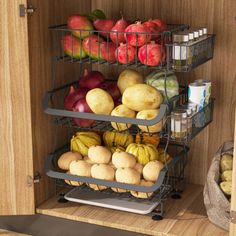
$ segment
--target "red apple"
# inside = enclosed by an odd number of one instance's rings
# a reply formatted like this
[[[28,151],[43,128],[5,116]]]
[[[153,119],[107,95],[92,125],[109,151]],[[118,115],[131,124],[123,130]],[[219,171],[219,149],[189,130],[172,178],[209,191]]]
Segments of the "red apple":
[[[75,103],[74,108],[73,106],[73,111],[78,112],[93,113],[89,106],[88,105],[85,98],[83,98],[81,99]],[[77,125],[81,126],[82,127],[88,127],[92,125],[95,121],[93,120],[77,118],[73,118],[73,122]]]

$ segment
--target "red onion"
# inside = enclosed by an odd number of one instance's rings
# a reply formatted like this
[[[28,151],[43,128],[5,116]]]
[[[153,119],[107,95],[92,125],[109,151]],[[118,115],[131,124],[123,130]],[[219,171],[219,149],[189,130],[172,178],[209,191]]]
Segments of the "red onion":
[[[87,69],[84,70],[84,75],[80,78],[79,82],[79,86],[85,88],[91,89],[99,87],[100,84],[105,80],[104,76],[101,72],[97,71],[90,71],[89,73]]]
[[[88,91],[87,89],[83,88],[76,89],[72,86],[71,85],[69,92],[65,98],[64,101],[64,105],[65,109],[70,110],[72,110],[75,103],[80,99],[85,97]]]
[[[108,92],[112,97],[114,101],[118,100],[121,96],[121,94],[116,82],[110,81],[106,81],[102,83],[99,87],[104,90]]]
[[[74,104],[73,111],[77,112],[81,112],[92,113],[92,111],[88,105],[85,98],[83,98],[81,99]],[[73,118],[73,120],[75,124],[80,126],[83,127],[88,127],[92,125],[95,121],[93,120],[77,118]]]

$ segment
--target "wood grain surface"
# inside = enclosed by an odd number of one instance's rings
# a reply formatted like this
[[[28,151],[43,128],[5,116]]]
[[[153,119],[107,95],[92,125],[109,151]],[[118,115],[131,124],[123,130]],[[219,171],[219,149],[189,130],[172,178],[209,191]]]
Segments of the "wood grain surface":
[[[33,158],[34,164],[34,171],[40,172],[42,176],[40,183],[35,185],[35,192],[36,204],[38,204],[45,200],[55,192],[55,186],[54,181],[46,176],[45,173],[44,166],[47,155],[70,140],[71,134],[69,129],[54,125],[53,123],[53,117],[45,114],[42,108],[42,100],[47,91],[59,86],[78,79],[77,72],[78,65],[66,64],[62,65],[58,64],[55,82],[53,85],[52,63],[54,54],[53,55],[54,50],[53,33],[47,28],[50,26],[66,23],[68,16],[79,13],[83,14],[90,12],[90,5],[89,1],[69,0],[55,0],[45,1],[31,0],[30,3],[38,10],[31,16],[29,16],[29,48],[30,60],[31,92],[32,120],[33,126],[32,125],[33,141],[34,144],[33,149],[34,154]],[[60,47],[60,38],[58,38],[58,43]]]
[[[27,234],[23,234],[11,231],[0,229],[0,235],[2,236],[6,236],[4,235],[9,236],[30,236]]]
[[[19,17],[19,3],[25,4],[27,0],[10,0],[6,1],[0,1],[0,178],[1,182],[0,187],[0,215],[31,214],[35,213],[34,196],[34,191],[33,186],[27,187],[27,176],[33,176],[33,164],[31,116],[30,82],[29,69],[28,42],[27,19]]]
[[[188,24],[195,27],[207,26],[209,33],[213,33],[217,34],[214,59],[192,71],[191,73],[177,74],[180,82],[184,79],[189,83],[196,79],[212,80],[212,96],[216,98],[213,123],[202,131],[191,143],[187,175],[190,183],[204,184],[206,176],[212,157],[220,145],[226,140],[232,140],[234,131],[234,120],[236,101],[236,95],[235,91],[236,85],[236,69],[235,65],[236,55],[235,39],[236,37],[236,19],[235,21],[236,4],[236,0],[221,0],[217,1],[211,0],[201,0],[197,1],[193,0],[141,0],[137,1],[133,0],[122,0],[118,1],[102,0],[92,0],[92,9],[100,8],[105,11],[106,15],[113,18],[120,18],[120,11],[127,19],[135,19],[140,18],[141,20],[159,17],[169,23],[181,23]],[[103,66],[99,67],[111,77],[117,77],[119,70],[115,69],[108,69]]]
[[[37,208],[37,213],[69,219],[115,228],[141,233],[148,235],[156,235],[161,236],[166,235],[177,236],[195,236],[199,235],[204,236],[210,235],[219,236],[226,236],[228,233],[212,224],[208,221],[203,203],[202,192],[202,187],[197,185],[188,185],[182,196],[182,199],[178,200],[169,199],[165,204],[165,210],[164,219],[161,221],[153,221],[150,215],[142,215],[130,213],[108,209],[80,204],[71,202],[61,204],[57,202],[57,196],[50,199]]]

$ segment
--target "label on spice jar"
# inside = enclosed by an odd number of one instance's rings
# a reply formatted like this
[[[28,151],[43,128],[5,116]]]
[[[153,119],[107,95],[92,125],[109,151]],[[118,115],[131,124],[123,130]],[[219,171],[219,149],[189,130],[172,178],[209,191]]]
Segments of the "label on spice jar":
[[[185,46],[174,45],[173,48],[173,59],[176,60],[186,60],[187,58],[187,47]]]

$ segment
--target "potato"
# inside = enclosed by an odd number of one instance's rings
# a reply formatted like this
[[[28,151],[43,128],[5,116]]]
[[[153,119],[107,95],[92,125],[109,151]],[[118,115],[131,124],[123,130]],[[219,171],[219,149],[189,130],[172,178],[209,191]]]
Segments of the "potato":
[[[142,75],[137,71],[130,69],[126,69],[120,73],[118,80],[117,85],[122,95],[124,93],[125,89],[135,84],[139,84],[144,83],[144,80]]]
[[[126,106],[122,104],[118,106],[111,112],[112,117],[113,116],[126,117],[131,118],[135,118],[136,113],[132,110],[130,109]],[[117,130],[122,131],[128,129],[131,125],[132,124],[120,123],[111,122],[112,127]]]
[[[228,181],[230,182],[223,181],[225,182],[221,182],[220,185],[220,187],[225,194],[229,196],[231,195],[232,186],[232,182]]]
[[[136,160],[135,156],[132,155],[132,154],[125,152],[115,152],[114,154],[113,152],[112,158],[112,162],[116,169],[119,168],[134,168],[135,164],[136,164]]]
[[[160,172],[164,167],[164,165],[159,161],[153,161],[149,162],[144,166],[143,171],[143,176],[145,180],[153,182],[156,182],[157,178],[158,179]]]
[[[90,90],[86,95],[86,101],[91,110],[96,114],[98,114],[109,115],[113,109],[114,107],[114,102],[110,94],[104,90],[99,88],[97,88]]]
[[[233,156],[228,154],[224,154],[221,159],[220,165],[221,169],[221,171],[222,173],[227,170],[232,170],[233,160]]]
[[[149,85],[143,84],[137,84],[127,88],[124,92],[122,98],[122,103],[132,110],[136,111],[140,111],[150,109],[155,109],[159,108],[163,100],[161,93],[156,89],[153,87]]]
[[[82,155],[81,154],[77,152],[73,152],[69,151],[70,152],[66,152],[61,155],[58,160],[58,167],[63,170],[69,170],[70,163],[73,161],[80,160],[82,159]]]
[[[137,113],[136,118],[139,119],[150,120],[154,119],[158,116],[159,112],[159,109],[151,109],[147,110],[143,110]],[[143,131],[152,133],[159,132],[162,130],[163,124],[164,123],[162,119],[161,121],[151,126],[143,126],[139,125],[138,127]]]
[[[223,172],[221,176],[221,180],[224,181],[232,181],[232,170],[227,170]]]
[[[135,197],[144,199],[147,198],[151,197],[153,193],[154,192],[148,192],[150,193],[143,192],[131,191],[130,193]],[[147,181],[143,179],[142,179],[139,185],[142,186],[144,186],[149,187],[154,185],[154,183],[149,181]]]
[[[104,164],[108,164],[110,162],[112,154],[110,150],[107,148],[103,146],[93,146],[89,148],[88,152],[88,156],[91,162],[91,163]]]

